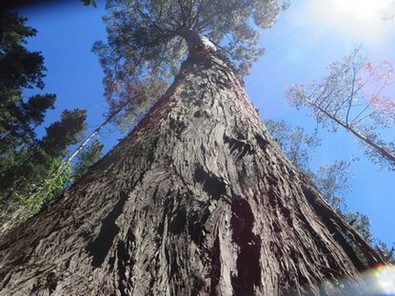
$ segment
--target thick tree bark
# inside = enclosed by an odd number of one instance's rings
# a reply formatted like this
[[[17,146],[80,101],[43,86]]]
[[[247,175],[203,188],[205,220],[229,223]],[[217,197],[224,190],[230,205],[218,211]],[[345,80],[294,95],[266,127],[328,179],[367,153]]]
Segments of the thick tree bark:
[[[215,54],[200,48],[189,56],[175,82],[134,131],[99,162],[88,175],[66,192],[62,198],[43,213],[31,219],[22,227],[0,240],[0,295],[102,295],[280,295],[288,292],[337,295],[348,294],[345,289],[362,290],[364,284],[359,275],[361,271],[381,262],[380,258],[322,199],[319,194],[285,157],[266,130],[243,90],[242,82],[234,74],[230,65]]]

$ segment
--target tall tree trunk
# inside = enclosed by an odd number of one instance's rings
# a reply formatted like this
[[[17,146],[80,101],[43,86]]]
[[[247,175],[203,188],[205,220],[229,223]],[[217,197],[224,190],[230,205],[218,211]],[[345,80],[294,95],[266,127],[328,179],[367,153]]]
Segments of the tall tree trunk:
[[[100,295],[278,295],[290,292],[297,294],[312,293],[342,294],[347,289],[361,290],[364,284],[359,275],[361,271],[380,262],[380,258],[322,199],[319,194],[286,158],[266,130],[246,95],[241,81],[234,73],[231,65],[202,47],[189,55],[174,83],[133,132],[100,161],[84,178],[65,193],[59,201],[15,231],[0,240],[0,287],[2,295]]]

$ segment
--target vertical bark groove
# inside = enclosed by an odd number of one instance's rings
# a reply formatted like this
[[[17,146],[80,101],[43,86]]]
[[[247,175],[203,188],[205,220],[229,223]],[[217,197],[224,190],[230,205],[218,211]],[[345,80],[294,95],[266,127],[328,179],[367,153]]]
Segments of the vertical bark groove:
[[[128,197],[124,192],[121,192],[121,195],[118,202],[117,202],[112,210],[103,220],[99,234],[97,238],[93,241],[88,244],[87,251],[93,256],[92,262],[93,267],[100,267],[104,261],[112,245],[115,238],[119,231],[119,227],[115,223],[116,220],[121,213],[122,213],[123,207]]]

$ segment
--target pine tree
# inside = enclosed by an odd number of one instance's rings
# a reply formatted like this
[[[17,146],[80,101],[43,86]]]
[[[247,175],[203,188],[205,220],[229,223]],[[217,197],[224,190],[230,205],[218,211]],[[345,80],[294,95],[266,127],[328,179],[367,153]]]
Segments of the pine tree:
[[[49,180],[54,164],[58,163],[67,154],[67,147],[78,142],[81,133],[85,128],[86,110],[79,109],[63,111],[60,120],[51,124],[42,139],[36,134],[36,128],[43,124],[46,112],[54,107],[56,96],[52,94],[37,94],[26,98],[24,94],[25,89],[43,90],[45,73],[44,59],[41,53],[29,51],[26,47],[26,38],[35,36],[38,31],[26,25],[27,19],[15,13],[1,12],[0,25],[0,161],[0,224],[0,234],[5,229],[7,224],[19,221],[10,221],[12,216],[28,202],[35,200],[32,196],[41,187],[50,188],[55,187],[59,190],[60,184],[64,181],[67,174],[58,180]],[[47,192],[40,195],[40,203],[34,208],[40,208],[47,195],[52,197],[54,192]],[[25,210],[23,216],[28,215]]]
[[[244,91],[242,79],[233,65],[192,27],[183,35],[189,48],[189,54],[174,82],[133,131],[46,211],[31,219],[27,224],[0,240],[0,282],[1,292],[8,294],[63,295],[281,295],[286,293],[339,295],[356,294],[366,288],[360,273],[382,261],[381,257],[325,202],[317,191],[283,154],[266,129]],[[187,4],[192,3],[205,7],[212,17],[223,10],[211,11],[206,7],[217,1],[152,1],[154,5],[180,4],[178,13],[187,11]],[[180,15],[167,14],[168,21],[189,23]],[[223,14],[214,20],[219,27],[226,19]],[[243,1],[227,1],[229,5],[247,4]]]
[[[27,19],[20,17],[16,14],[1,12],[0,25],[0,132],[0,158],[3,163],[6,154],[10,158],[10,151],[21,151],[34,142],[36,138],[34,129],[43,122],[46,111],[53,108],[55,98],[54,94],[35,95],[26,100],[23,99],[22,93],[25,88],[38,88],[42,89],[44,85],[43,80],[45,68],[43,64],[43,56],[38,52],[30,52],[25,48],[26,38],[35,36],[36,30],[25,25]]]
[[[46,94],[34,95],[25,100],[23,93],[24,89],[42,89],[44,85],[43,80],[45,68],[43,64],[44,59],[40,52],[30,52],[25,46],[27,38],[35,36],[38,31],[26,25],[27,19],[22,17],[15,13],[1,12],[0,25],[0,138],[0,201],[3,203],[9,199],[10,191],[17,179],[22,180],[24,175],[36,176],[40,175],[40,169],[36,168],[36,164],[32,164],[29,168],[24,165],[31,163],[32,156],[37,149],[38,139],[35,131],[36,127],[42,124],[46,113],[49,109],[53,109],[56,97],[52,94]],[[29,183],[23,183],[19,187],[29,186]]]

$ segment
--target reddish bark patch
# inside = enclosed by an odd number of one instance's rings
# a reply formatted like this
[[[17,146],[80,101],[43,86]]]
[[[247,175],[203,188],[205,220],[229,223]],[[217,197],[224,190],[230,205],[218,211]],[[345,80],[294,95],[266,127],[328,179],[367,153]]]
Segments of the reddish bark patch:
[[[261,239],[253,233],[254,215],[248,202],[239,196],[234,196],[232,202],[231,208],[233,214],[231,220],[231,226],[233,231],[232,238],[235,243],[239,246],[239,252],[236,264],[237,264],[237,276],[232,276],[232,285],[235,296],[241,295],[245,296],[254,295],[254,286],[259,286],[261,276],[260,257]]]
[[[214,242],[214,243],[211,255],[212,262],[211,263],[210,280],[211,278],[211,287],[210,296],[214,296],[218,295],[216,289],[220,279],[221,274],[221,270],[220,249],[219,240],[218,236],[217,236]]]

